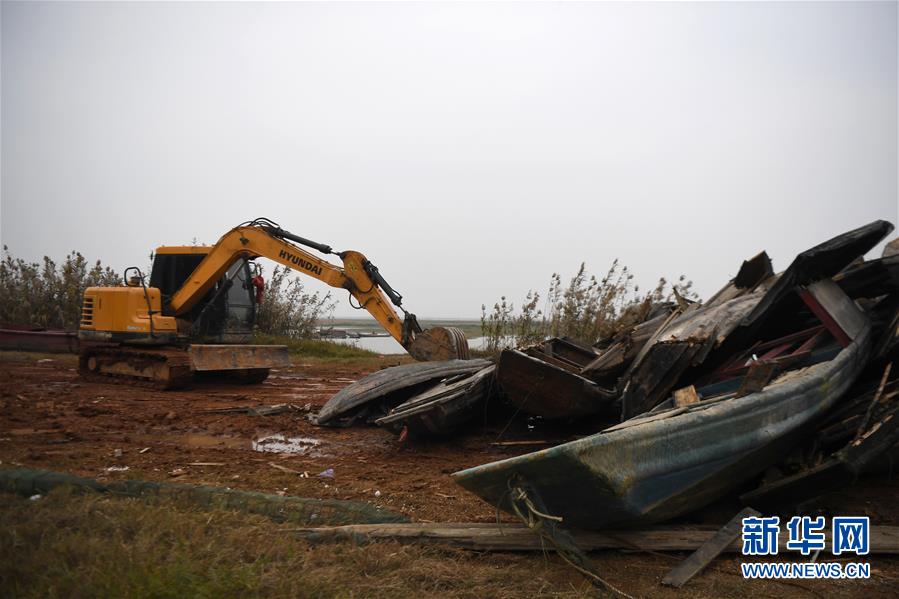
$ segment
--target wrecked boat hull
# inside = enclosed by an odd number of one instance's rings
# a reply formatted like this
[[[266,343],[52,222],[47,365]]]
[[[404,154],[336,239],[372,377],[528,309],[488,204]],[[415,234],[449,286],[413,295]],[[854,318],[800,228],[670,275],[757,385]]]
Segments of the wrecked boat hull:
[[[326,426],[346,426],[358,419],[366,420],[365,412],[375,404],[386,403],[388,407],[376,417],[384,416],[390,408],[402,403],[410,397],[445,378],[462,374],[471,374],[491,365],[490,361],[482,359],[454,360],[434,362],[421,362],[391,367],[371,374],[349,385],[330,398],[318,413],[314,424]]]
[[[799,376],[742,398],[706,402],[647,415],[627,421],[598,434],[534,453],[455,472],[454,481],[491,504],[511,512],[510,490],[514,485],[531,489],[549,514],[563,517],[563,526],[594,529],[660,521],[700,508],[739,486],[784,456],[851,385],[865,366],[870,344],[870,326],[866,323],[862,332],[831,361],[816,364]]]
[[[377,419],[376,424],[399,431],[405,427],[410,437],[447,435],[475,417],[493,389],[496,366],[490,365],[470,375],[460,375],[460,379],[452,382],[443,381],[414,397],[390,411],[387,416]]]
[[[509,403],[526,413],[549,418],[568,418],[591,415],[611,410],[617,393],[603,389],[593,381],[517,350],[505,350],[501,353],[497,374],[498,383],[503,390]]]

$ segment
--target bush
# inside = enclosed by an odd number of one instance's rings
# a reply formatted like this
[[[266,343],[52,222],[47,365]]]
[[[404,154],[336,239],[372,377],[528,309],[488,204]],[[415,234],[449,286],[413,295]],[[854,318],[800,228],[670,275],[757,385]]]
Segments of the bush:
[[[121,284],[122,277],[109,267],[104,267],[98,259],[91,267],[80,252],[71,252],[62,264],[58,265],[48,257],[44,257],[42,263],[29,263],[22,259],[12,257],[7,247],[3,245],[3,259],[0,263],[0,322],[56,329],[76,330],[80,322],[82,298],[85,289],[92,286],[112,286]]]
[[[264,296],[257,313],[257,329],[259,333],[294,338],[312,339],[316,331],[316,324],[319,319],[331,315],[336,304],[330,292],[323,294],[319,292],[308,293],[299,278],[288,269],[277,265],[271,275],[266,278]],[[263,268],[260,264],[260,274]]]
[[[515,315],[514,305],[504,295],[488,314],[486,305],[482,305],[481,327],[485,342],[485,350],[492,353],[513,345],[524,346],[533,344],[550,337],[566,336],[592,343],[610,336],[643,320],[653,305],[679,297],[689,299],[697,297],[692,290],[692,282],[682,275],[672,284],[662,277],[653,289],[643,295],[633,281],[633,274],[615,259],[601,280],[589,274],[584,263],[564,288],[559,274],[555,273],[551,276],[543,310],[539,308],[541,297],[537,291],[529,291],[521,305],[519,315]]]

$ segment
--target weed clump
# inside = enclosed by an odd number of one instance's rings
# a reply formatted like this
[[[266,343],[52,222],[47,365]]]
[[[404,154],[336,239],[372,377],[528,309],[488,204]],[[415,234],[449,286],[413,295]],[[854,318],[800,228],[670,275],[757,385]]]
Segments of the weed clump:
[[[506,347],[531,345],[550,337],[570,337],[594,343],[642,321],[655,305],[680,298],[693,299],[697,296],[692,290],[692,282],[682,275],[673,283],[662,277],[652,289],[644,293],[634,281],[634,275],[616,259],[601,278],[589,274],[583,261],[576,273],[564,287],[559,273],[552,274],[547,292],[543,296],[537,291],[529,290],[516,315],[514,304],[504,296],[488,311],[486,305],[482,305],[481,328],[485,341],[484,348],[487,353],[494,353]]]

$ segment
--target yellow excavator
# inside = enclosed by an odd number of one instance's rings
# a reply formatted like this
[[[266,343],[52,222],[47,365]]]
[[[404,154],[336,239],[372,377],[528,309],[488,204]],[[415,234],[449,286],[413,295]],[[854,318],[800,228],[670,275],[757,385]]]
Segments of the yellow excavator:
[[[286,346],[251,345],[258,304],[262,301],[263,279],[253,271],[253,260],[263,257],[350,293],[360,308],[368,311],[416,360],[426,361],[469,358],[467,341],[461,330],[451,327],[436,327],[423,331],[415,316],[402,308],[402,298],[364,255],[355,251],[334,252],[331,247],[290,233],[271,220],[262,218],[241,224],[224,234],[214,246],[164,246],[156,249],[148,286],[143,273],[134,266],[125,271],[125,285],[117,287],[90,287],[84,293],[79,334],[79,372],[85,377],[141,383],[163,390],[187,385],[196,373],[208,373],[239,382],[262,382],[272,369],[289,366]],[[309,252],[299,246],[338,256],[344,265],[337,266]],[[394,308],[404,313],[401,319]]]

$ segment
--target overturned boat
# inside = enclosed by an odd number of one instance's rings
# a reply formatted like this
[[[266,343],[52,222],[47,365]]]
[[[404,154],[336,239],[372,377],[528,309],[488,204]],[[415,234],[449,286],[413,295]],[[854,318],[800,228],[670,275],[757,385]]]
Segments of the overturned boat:
[[[411,363],[388,368],[369,375],[349,385],[330,398],[318,413],[315,421],[316,425],[335,426],[348,426],[356,422],[372,422],[385,415],[393,408],[447,378],[459,375],[469,375],[490,366],[492,362],[482,359]]]
[[[385,416],[374,421],[377,425],[400,431],[405,430],[409,436],[416,437],[431,435],[447,435],[470,420],[479,412],[479,408],[491,394],[494,387],[496,366],[491,364],[471,374],[461,374],[443,380],[394,408]]]

